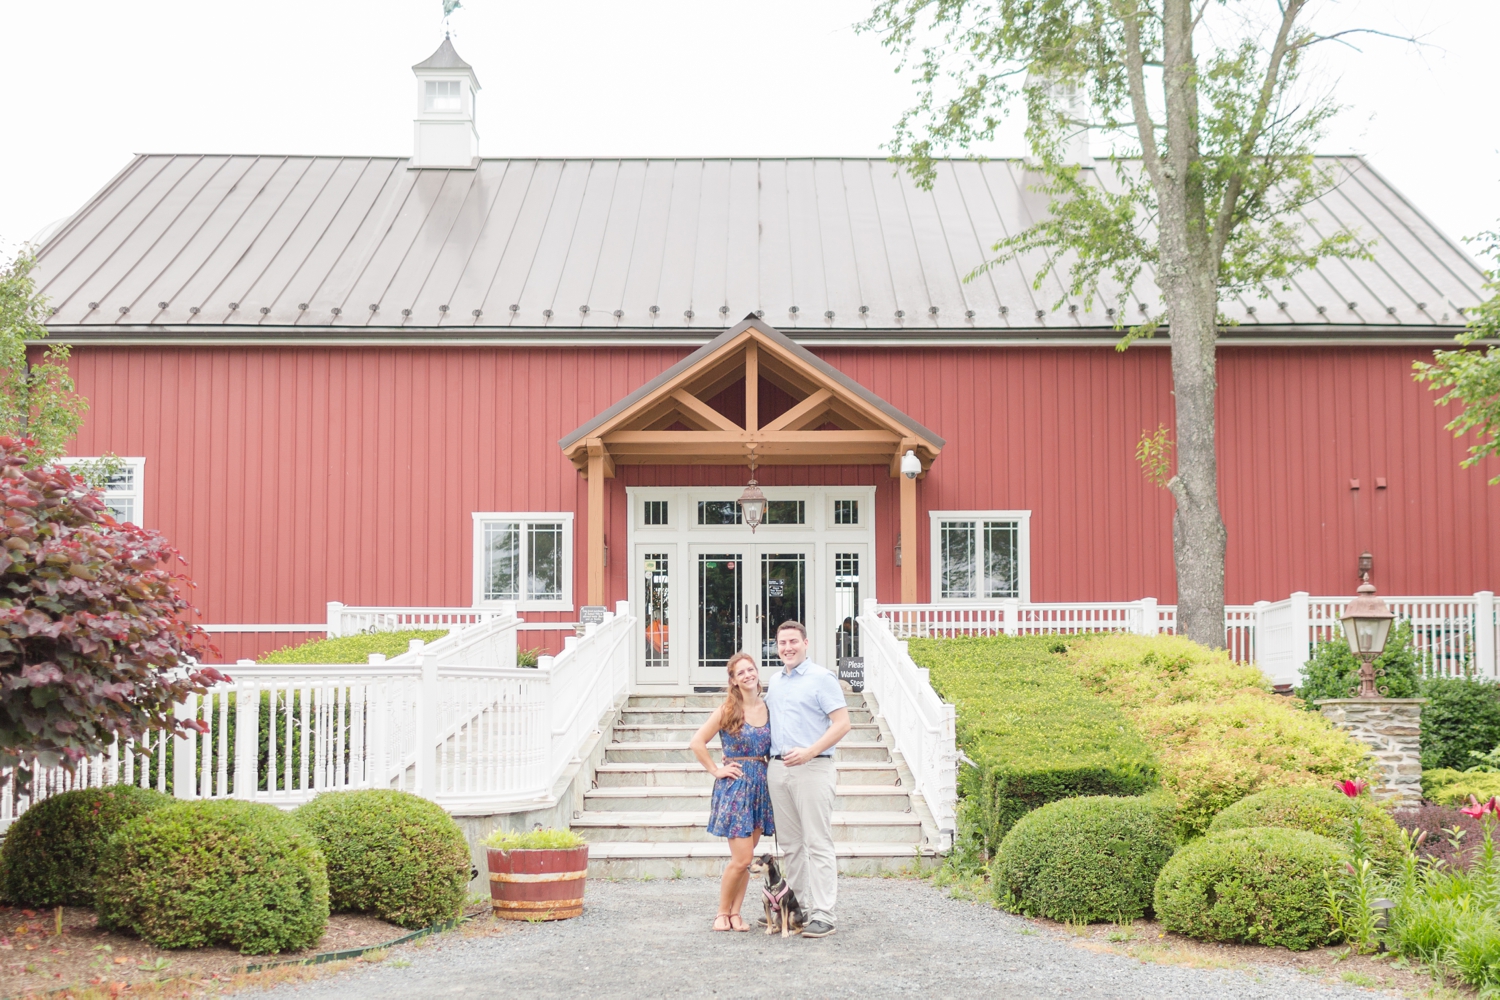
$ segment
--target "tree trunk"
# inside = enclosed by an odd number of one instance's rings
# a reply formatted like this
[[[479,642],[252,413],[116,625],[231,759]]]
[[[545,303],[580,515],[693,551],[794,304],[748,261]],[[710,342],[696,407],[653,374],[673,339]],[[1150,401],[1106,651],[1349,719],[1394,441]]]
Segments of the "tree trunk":
[[[1163,11],[1163,82],[1170,140],[1156,187],[1160,211],[1158,280],[1167,306],[1176,416],[1177,472],[1169,484],[1176,502],[1173,532],[1178,587],[1176,633],[1213,648],[1224,648],[1224,570],[1226,535],[1218,503],[1215,419],[1218,262],[1209,228],[1199,169],[1197,70],[1192,47],[1193,12],[1189,0],[1165,0]]]

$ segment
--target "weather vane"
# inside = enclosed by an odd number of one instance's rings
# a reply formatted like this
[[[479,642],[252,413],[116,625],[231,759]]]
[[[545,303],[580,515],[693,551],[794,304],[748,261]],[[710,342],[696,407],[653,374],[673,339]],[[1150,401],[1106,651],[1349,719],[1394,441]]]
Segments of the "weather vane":
[[[448,21],[452,13],[462,7],[461,0],[442,0],[445,33],[449,28]]]

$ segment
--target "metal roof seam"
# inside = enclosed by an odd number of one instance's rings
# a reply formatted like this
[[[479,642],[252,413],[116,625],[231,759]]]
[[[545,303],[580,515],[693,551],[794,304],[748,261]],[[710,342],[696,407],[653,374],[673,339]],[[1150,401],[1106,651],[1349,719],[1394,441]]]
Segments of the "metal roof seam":
[[[293,236],[317,203],[318,198],[328,187],[344,158],[339,156],[320,184],[318,194],[308,199],[297,222],[288,227],[277,251],[267,256],[266,260],[259,273],[250,281],[241,297],[242,302],[248,302],[252,293],[275,262],[277,257],[289,244]],[[311,162],[299,181],[299,185],[315,165]],[[275,294],[268,299],[268,304],[274,304],[279,296]]]
[[[108,298],[110,293],[116,288],[139,267],[143,264],[147,256],[166,236],[171,230],[176,218],[167,221],[143,254],[133,263],[123,271],[120,276],[109,288],[100,294],[99,301],[103,302]],[[125,304],[132,309],[139,304],[140,300],[150,290],[151,282],[149,281]],[[172,184],[168,194],[175,190],[193,172],[190,168]],[[210,181],[228,161],[226,157],[210,175]],[[200,158],[198,162],[202,163],[205,158]],[[175,259],[176,253],[168,261]]]
[[[352,233],[356,235],[365,228],[381,199],[378,196],[391,186],[399,186],[400,176],[397,172],[398,160],[390,160],[390,166],[384,178],[378,185],[377,196],[365,205],[362,213],[352,229]],[[347,244],[345,247],[337,250],[323,275],[317,278],[306,300],[310,304],[315,301],[350,249]],[[307,313],[299,309],[298,315],[294,320],[294,324],[300,325]],[[350,198],[364,175],[364,171],[351,188]],[[373,165],[382,162],[384,158],[370,158],[368,162]],[[330,228],[342,212],[334,212],[330,223]],[[316,246],[307,254],[310,260]]]
[[[424,215],[424,222],[432,217],[441,200],[442,190],[457,178],[464,186],[463,197],[459,199],[459,211],[455,211],[444,234],[445,243],[460,217],[463,204],[467,201],[468,194],[473,188],[478,174],[478,170],[465,170],[461,171],[447,170],[438,193],[427,206]],[[372,305],[383,306],[386,297],[400,270],[400,263],[389,272]],[[423,226],[413,227],[411,238],[401,255],[402,264],[411,257],[412,251],[418,245]],[[371,316],[366,317],[366,326],[375,313],[372,311]]]
[[[1483,274],[1478,267],[1461,248],[1451,240],[1434,225],[1407,199],[1396,189],[1390,186],[1378,171],[1361,159],[1362,163],[1370,175],[1379,181],[1383,189],[1403,205],[1427,227],[1428,231],[1469,267],[1471,276],[1478,279],[1482,288]],[[1393,212],[1393,219],[1415,239],[1437,264],[1467,290],[1474,291],[1473,287],[1440,256],[1433,251],[1427,240],[1414,230],[1407,220],[1402,219]],[[1412,262],[1413,268],[1438,295],[1446,295]],[[1374,192],[1356,176],[1355,181],[1374,197]]]
[[[144,154],[133,154],[131,161],[99,189],[55,231],[37,251],[38,260],[44,258],[50,249],[68,236],[80,221],[87,216],[107,197],[133,175],[149,157]]]

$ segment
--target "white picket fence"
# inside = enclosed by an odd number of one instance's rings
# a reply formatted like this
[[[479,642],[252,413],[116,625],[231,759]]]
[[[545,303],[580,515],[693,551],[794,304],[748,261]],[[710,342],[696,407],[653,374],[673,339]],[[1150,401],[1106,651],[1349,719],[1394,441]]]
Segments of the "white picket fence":
[[[945,851],[952,845],[956,822],[958,756],[954,705],[943,702],[931,686],[928,669],[916,666],[907,652],[907,643],[898,639],[883,611],[873,599],[866,601],[859,622],[861,626],[865,690],[873,695],[881,714],[892,733],[895,749],[902,755],[914,778],[916,787],[934,818],[940,834],[939,850]]]
[[[1124,632],[1147,635],[1175,632],[1176,608],[1149,598],[1134,602],[1094,603],[1023,603],[1012,600],[990,605],[879,605],[876,613],[899,639],[966,635],[1025,635]],[[1299,591],[1283,601],[1225,607],[1225,626],[1227,647],[1235,660],[1258,664],[1275,684],[1297,683],[1316,643],[1340,636],[1339,618],[1350,598],[1314,597]],[[1500,679],[1496,651],[1500,644],[1500,630],[1493,591],[1483,591],[1467,597],[1388,597],[1384,600],[1398,619],[1411,624],[1414,644],[1427,673]]]
[[[325,790],[399,788],[432,799],[456,815],[483,815],[548,804],[555,785],[606,712],[624,702],[631,677],[633,619],[625,601],[603,620],[566,639],[561,654],[541,657],[538,668],[516,667],[516,634],[524,625],[511,607],[394,658],[372,655],[368,664],[259,665],[247,660],[226,669],[232,680],[176,706],[178,717],[207,721],[210,732],[110,747],[107,753],[81,763],[74,774],[54,767],[39,774],[30,796],[16,796],[13,784],[0,798],[0,829],[7,825],[33,801],[72,788],[128,783],[172,792],[177,798],[236,798],[292,807]]]

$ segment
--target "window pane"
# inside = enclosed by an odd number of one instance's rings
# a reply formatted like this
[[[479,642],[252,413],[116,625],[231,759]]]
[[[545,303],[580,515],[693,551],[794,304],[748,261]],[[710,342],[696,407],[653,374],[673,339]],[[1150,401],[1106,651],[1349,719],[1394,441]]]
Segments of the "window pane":
[[[992,521],[984,523],[985,548],[984,585],[984,597],[989,598],[1006,598],[1019,597],[1018,574],[1019,554],[1018,550],[1019,532],[1018,523],[1013,521]]]
[[[771,500],[767,502],[766,519],[765,524],[805,524],[805,500]]]
[[[732,525],[742,523],[740,507],[736,501],[730,500],[723,501],[698,501],[698,525]]]
[[[485,582],[484,600],[519,600],[520,557],[520,526],[515,523],[491,522],[484,525]]]
[[[134,496],[127,495],[121,496],[105,494],[105,502],[111,514],[120,522],[136,522]]]
[[[668,501],[648,500],[644,502],[643,523],[648,526],[664,526],[668,524]]]
[[[644,665],[648,667],[669,667],[669,557],[667,553],[646,554],[644,558],[645,636]]]
[[[834,586],[835,662],[844,658],[860,656],[859,627],[857,620],[860,604],[860,562],[858,553],[836,553],[834,557]]]
[[[941,597],[947,599],[973,598],[977,596],[975,582],[975,539],[976,523],[971,521],[940,521]]]
[[[563,599],[562,586],[562,560],[563,550],[561,523],[537,523],[528,525],[527,582],[527,599],[532,600],[559,600]]]
[[[859,524],[858,515],[858,500],[847,500],[841,499],[834,502],[835,524],[840,525],[855,525]]]

